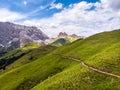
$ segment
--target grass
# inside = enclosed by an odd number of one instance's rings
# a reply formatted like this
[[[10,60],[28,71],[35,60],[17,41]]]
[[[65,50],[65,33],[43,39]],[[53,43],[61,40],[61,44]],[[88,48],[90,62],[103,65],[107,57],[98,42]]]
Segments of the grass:
[[[44,80],[52,76],[57,73],[61,72],[64,69],[68,67],[71,62],[72,64],[72,61],[67,61],[63,60],[61,61],[58,57],[54,57],[47,55],[49,56],[40,59],[28,64],[14,70],[4,74],[0,76],[0,81],[2,81],[2,85],[0,85],[0,89],[3,90],[1,89],[5,90],[3,89],[9,89],[11,90],[16,88],[18,90],[22,88],[27,88],[28,90],[38,83],[39,83]],[[12,80],[12,82],[9,82],[9,80]],[[14,85],[12,86],[12,88],[10,84]],[[8,77],[9,75],[9,79],[7,79]],[[32,84],[30,83],[31,81],[32,83]],[[5,87],[2,86],[5,85]]]
[[[120,37],[119,38],[120,32],[120,30],[116,30],[118,31],[107,32],[98,34],[90,37],[85,40],[73,43],[69,46],[66,46],[66,50],[60,49],[59,54],[68,55],[74,57],[80,58],[90,65],[91,65],[100,69],[102,69],[109,72],[120,75],[120,63],[119,65],[120,57],[120,41],[119,43]],[[79,64],[80,65],[75,65],[75,66],[68,69],[44,81],[32,89],[35,90],[119,90],[120,88],[120,84],[119,86],[120,80],[120,79],[109,76],[108,76],[101,74],[95,72],[83,67]]]
[[[0,57],[0,59],[4,59],[3,58],[7,59],[13,57],[18,56],[22,53],[24,53],[39,47],[41,46],[37,44],[30,42],[32,43],[27,43],[24,47],[15,49],[7,52],[4,56]]]
[[[11,65],[13,63],[18,60],[18,59],[22,57],[26,54],[39,47],[40,47],[40,45],[32,43],[29,43],[24,46],[25,47],[14,49],[16,50],[8,51],[4,56],[0,57],[0,69],[4,69],[5,70],[7,66]],[[12,68],[14,67],[13,65]],[[26,59],[25,61],[27,61]],[[0,73],[1,73],[1,72],[0,71]]]
[[[61,38],[57,40],[50,45],[54,46],[59,47],[64,45],[68,43],[70,43],[70,41],[66,39],[62,38]]]
[[[55,49],[56,49],[56,47],[48,45],[49,46],[42,46],[38,48],[34,49],[33,50],[22,57],[18,59],[13,63],[7,66],[6,69],[7,70],[2,70],[0,73],[1,74],[5,73],[13,69],[17,68],[21,66],[32,62],[38,59],[43,57],[45,55],[49,53]]]
[[[120,69],[119,71],[120,63],[119,65],[120,57],[120,41],[119,43],[120,37],[120,30],[115,30],[115,31],[100,33],[87,38],[84,40],[79,40],[70,44],[60,47],[57,49],[55,49],[48,53],[39,57],[35,55],[37,58],[33,62],[23,65],[20,67],[14,69],[1,75],[0,76],[0,86],[0,90],[31,90],[29,89],[36,90],[119,90],[120,88],[120,79],[113,77],[101,74],[88,69],[82,66],[77,62],[67,59],[62,58],[53,54],[58,54],[75,57],[80,58],[85,62],[88,64],[103,70],[116,74],[120,75]]]

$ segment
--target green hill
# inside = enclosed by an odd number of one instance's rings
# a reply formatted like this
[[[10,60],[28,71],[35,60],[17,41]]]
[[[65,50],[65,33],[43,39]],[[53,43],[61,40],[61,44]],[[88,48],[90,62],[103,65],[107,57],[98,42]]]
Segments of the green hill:
[[[26,54],[39,47],[41,46],[33,43],[29,43],[24,46],[25,47],[15,49],[7,52],[6,54],[0,57],[0,69],[4,69],[5,70],[7,66],[11,64],[17,60],[22,57]]]
[[[70,57],[75,58],[80,58],[77,60],[81,60],[87,64],[93,67],[103,71],[115,74],[120,76],[120,68],[119,70],[120,64],[119,65],[120,57],[120,41],[119,43],[120,37],[120,30],[114,30],[116,31],[106,32],[100,33],[87,38],[84,40],[78,40],[70,44],[67,44],[63,46],[56,49],[52,50],[46,54],[41,57],[37,58],[33,62],[26,64],[0,75],[0,86],[0,90],[31,90],[29,89],[36,90],[119,90],[120,88],[120,78],[96,72],[88,68],[83,66],[80,62],[75,61],[69,58]],[[31,56],[27,54],[29,58]],[[64,57],[68,57],[68,58],[64,58]],[[37,57],[39,56],[34,55]]]
[[[70,43],[70,41],[64,38],[59,38],[59,39],[52,43],[51,45],[54,46],[59,47],[65,45],[65,44]]]
[[[33,62],[33,61],[37,60],[37,59],[42,57],[48,53],[49,53],[53,50],[57,48],[53,46],[40,46],[38,47],[34,48],[36,47],[30,49],[30,51],[28,50],[25,54],[25,51],[23,51],[20,53],[17,51],[23,49],[21,48],[14,50],[14,52],[12,51],[9,52],[11,56],[11,54],[15,54],[13,56],[6,59],[4,56],[4,59],[0,59],[5,61],[8,60],[8,62],[4,64],[6,64],[6,67],[4,71],[3,69],[0,73],[1,74],[2,74],[16,68],[26,64],[29,63]],[[8,53],[5,55],[5,56],[10,55]],[[10,63],[7,63],[11,61],[14,61]],[[18,52],[16,55],[15,51]],[[22,53],[22,57],[21,55]]]

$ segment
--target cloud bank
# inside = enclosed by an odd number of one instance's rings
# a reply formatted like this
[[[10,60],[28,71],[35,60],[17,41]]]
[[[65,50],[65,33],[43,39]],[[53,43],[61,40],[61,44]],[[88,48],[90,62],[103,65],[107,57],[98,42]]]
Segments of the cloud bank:
[[[0,16],[0,21],[4,22],[7,21],[12,22],[23,19],[24,18],[26,18],[26,16],[22,14],[15,12],[9,10],[5,8],[0,8],[0,13],[1,11]]]
[[[61,9],[61,8],[64,9],[60,12],[53,14],[53,16],[46,18],[38,19],[34,19],[36,18],[21,20],[23,21],[19,22],[16,21],[22,19],[26,17],[25,15],[22,15],[18,13],[10,11],[6,9],[0,9],[0,11],[4,12],[1,14],[0,15],[0,21],[14,21],[17,23],[27,25],[34,25],[41,29],[41,30],[47,34],[51,37],[55,37],[59,32],[66,32],[70,34],[74,34],[72,33],[78,34],[84,36],[89,36],[93,34],[105,31],[108,31],[116,29],[120,29],[120,2],[119,0],[113,1],[115,0],[101,0],[101,2],[91,3],[87,3],[89,2],[84,1],[74,4],[69,5],[69,7],[65,8],[62,7],[64,6],[60,3],[56,4],[55,3],[51,5],[51,10],[52,8]]]
[[[102,3],[108,7],[110,7],[115,10],[120,10],[120,0],[101,0]]]
[[[117,10],[119,9],[114,7],[116,6],[111,6],[110,3],[113,3],[112,0],[110,1],[112,2],[108,2],[108,0],[106,0],[106,2],[101,1],[101,2],[92,3],[88,3],[84,1],[79,3],[69,5],[69,7],[68,8],[64,8],[64,10],[63,10],[59,13],[54,14],[52,17],[42,19],[38,20],[34,19],[32,20],[28,20],[24,21],[24,24],[31,25],[35,25],[43,29],[49,36],[53,37],[59,33],[60,32],[66,32],[71,34],[74,33],[81,35],[87,36],[100,32],[112,30],[120,28],[120,12],[113,9],[117,9]]]

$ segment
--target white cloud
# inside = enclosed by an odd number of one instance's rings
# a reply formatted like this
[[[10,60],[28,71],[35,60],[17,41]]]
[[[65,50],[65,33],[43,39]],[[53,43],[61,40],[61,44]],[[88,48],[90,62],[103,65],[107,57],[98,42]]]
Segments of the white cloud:
[[[4,21],[2,22],[8,21],[12,22],[25,18],[25,16],[16,12],[11,11],[5,8],[0,8],[0,13],[1,11],[0,16],[0,21]]]
[[[57,3],[59,4],[52,3],[50,9],[62,9],[63,8],[63,4],[61,3]]]
[[[50,36],[52,37],[56,36],[59,32],[66,32],[70,34],[75,33],[81,35],[83,35],[88,36],[99,32],[111,30],[120,28],[120,13],[119,11],[117,12],[113,10],[112,10],[102,3],[96,2],[98,3],[94,3],[80,2],[81,3],[74,4],[69,6],[69,8],[66,8],[59,13],[54,14],[52,17],[47,18],[38,20],[36,19],[32,20],[28,20],[24,21],[24,24],[29,25],[35,25],[41,28],[42,28],[42,30]],[[91,9],[93,6],[96,7],[95,9],[91,10]]]
[[[28,2],[27,1],[23,1],[23,4],[26,5],[27,5]]]
[[[50,0],[50,2],[45,4],[46,5],[40,5],[40,6],[29,13],[28,12],[28,16],[34,15],[36,13],[44,9],[45,9],[54,3],[55,3],[56,0]],[[39,3],[35,1],[35,0],[31,0],[28,2],[35,3]],[[44,1],[45,0],[43,0],[43,1]]]
[[[120,10],[120,0],[101,0],[102,3],[108,7],[110,7],[115,10]]]

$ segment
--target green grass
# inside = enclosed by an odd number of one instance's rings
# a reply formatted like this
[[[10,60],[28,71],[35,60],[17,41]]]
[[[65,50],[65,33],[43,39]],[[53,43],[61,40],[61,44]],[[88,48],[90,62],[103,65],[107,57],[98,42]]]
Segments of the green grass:
[[[70,43],[70,41],[64,38],[61,38],[57,40],[50,45],[54,46],[59,47],[64,45],[68,43]]]
[[[85,62],[88,64],[98,68],[109,72],[112,73],[120,75],[120,69],[119,71],[120,63],[119,65],[120,59],[120,41],[119,43],[120,37],[120,30],[115,30],[115,31],[100,33],[87,38],[84,40],[79,40],[70,44],[65,45],[46,54],[41,57],[37,58],[33,62],[23,65],[20,67],[14,69],[1,75],[0,76],[0,90],[31,90],[29,89],[36,90],[119,90],[120,88],[120,79],[114,77],[101,74],[88,69],[79,64],[79,63],[72,60],[62,58],[53,54],[58,54],[75,57],[80,58]],[[34,55],[37,57],[39,56]]]
[[[103,70],[116,74],[120,75],[120,53],[120,41],[119,43],[120,37],[120,30],[117,31],[107,32],[95,35],[88,38],[82,41],[78,41],[74,43],[69,46],[65,46],[65,52],[64,49],[60,49],[59,54],[67,55],[75,57],[80,58],[86,62],[88,64]],[[120,79],[113,77],[97,73],[88,69],[84,67],[79,64],[80,65],[76,65],[73,67],[69,68],[58,74],[57,74],[49,79],[46,80],[41,83],[32,89],[35,90],[119,90],[120,88],[120,84],[119,86],[120,80]]]
[[[1,62],[0,66],[1,70],[4,66],[4,69],[6,69],[6,67],[10,65],[16,61],[20,58],[24,56],[26,54],[39,47],[40,47],[40,45],[32,43],[29,43],[24,46],[25,47],[15,49],[7,52],[4,56],[0,57],[0,64]],[[13,65],[12,68],[14,67]],[[26,59],[25,61],[27,61]],[[0,73],[1,75],[1,71]]]
[[[11,90],[17,88],[17,90],[21,89],[22,88],[27,88],[28,90],[38,83],[52,76],[57,73],[61,72],[64,69],[68,67],[71,62],[72,64],[72,61],[68,61],[63,59],[62,62],[58,57],[54,57],[50,55],[51,56],[47,55],[49,56],[42,58],[39,60],[37,60],[29,64],[23,66],[14,70],[4,74],[0,76],[0,80],[2,83],[2,85],[0,85],[0,89],[3,90],[1,89],[5,90],[3,89],[9,89]],[[11,80],[12,80],[12,82],[8,82]],[[5,85],[5,87],[2,86]],[[8,77],[9,75],[9,79]]]
[[[11,70],[17,68],[21,66],[32,62],[38,59],[43,57],[45,55],[49,53],[55,49],[57,48],[53,46],[48,46],[50,45],[46,46],[42,46],[38,48],[37,46],[37,48],[32,50],[28,53],[22,57],[18,59],[13,63],[7,66],[6,69],[6,70],[1,71],[0,74],[2,74]]]
[[[4,59],[3,58],[7,59],[11,57],[19,56],[21,53],[25,53],[36,48],[40,47],[41,46],[37,44],[30,42],[32,43],[28,43],[24,46],[20,48],[15,49],[7,52],[4,56],[0,57],[0,59]]]

